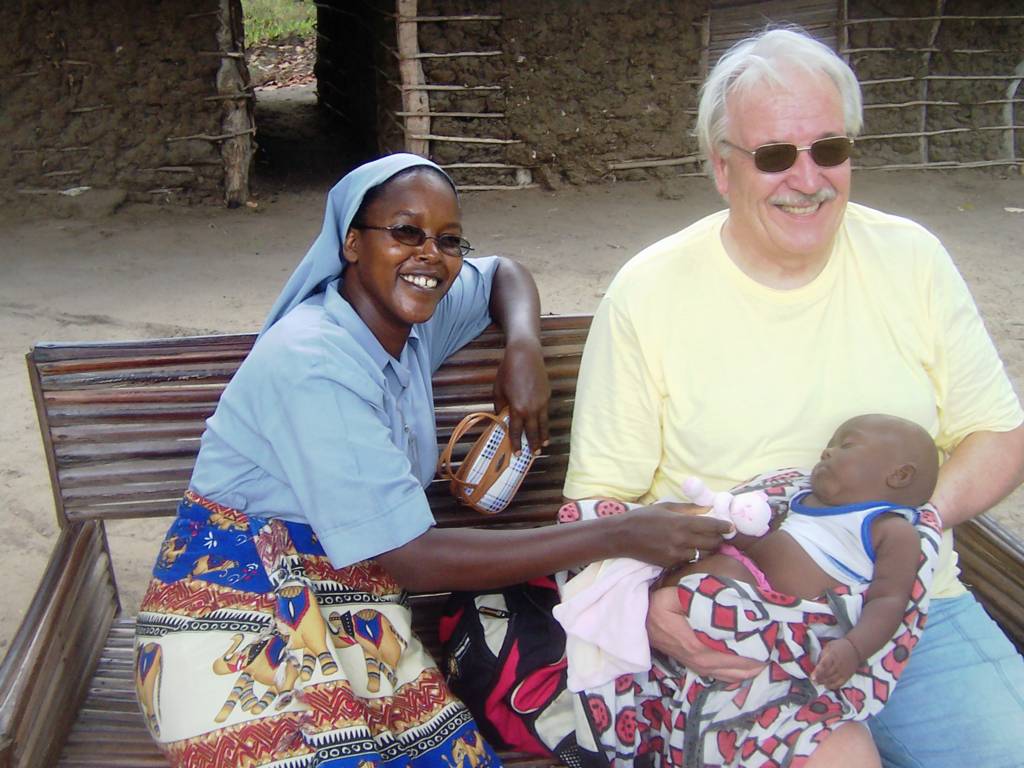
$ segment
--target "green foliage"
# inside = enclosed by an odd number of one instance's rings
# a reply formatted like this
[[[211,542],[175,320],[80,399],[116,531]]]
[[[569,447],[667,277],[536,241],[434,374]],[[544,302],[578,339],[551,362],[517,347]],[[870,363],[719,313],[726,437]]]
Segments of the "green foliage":
[[[246,41],[247,45],[266,43],[277,43],[295,36],[306,37],[315,30],[316,10],[313,0],[242,0]]]

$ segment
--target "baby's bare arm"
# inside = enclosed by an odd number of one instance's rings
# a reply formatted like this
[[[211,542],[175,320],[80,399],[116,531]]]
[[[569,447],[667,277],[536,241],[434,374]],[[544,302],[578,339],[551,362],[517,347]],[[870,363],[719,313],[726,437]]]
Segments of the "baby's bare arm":
[[[865,604],[859,620],[846,636],[827,645],[813,674],[813,680],[833,689],[846,682],[860,664],[879,650],[891,639],[902,621],[918,569],[920,550],[919,536],[911,524],[904,518],[892,514],[882,516],[872,525],[872,537],[876,555],[874,577],[865,597]]]

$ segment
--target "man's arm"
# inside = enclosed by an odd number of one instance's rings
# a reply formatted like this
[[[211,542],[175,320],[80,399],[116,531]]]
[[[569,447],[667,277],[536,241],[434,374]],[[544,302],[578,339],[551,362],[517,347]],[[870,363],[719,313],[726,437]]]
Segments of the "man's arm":
[[[818,663],[811,676],[814,681],[830,689],[838,688],[845,683],[861,663],[877,652],[892,638],[902,621],[915,580],[920,558],[920,541],[918,533],[906,519],[895,515],[884,515],[873,523],[872,536],[876,554],[874,577],[865,595],[865,602],[859,621],[846,635],[825,645]]]
[[[944,528],[951,528],[988,510],[1005,497],[1024,481],[1024,424],[1006,432],[978,431],[963,439],[940,469],[937,486],[932,496],[932,504],[938,509]]]

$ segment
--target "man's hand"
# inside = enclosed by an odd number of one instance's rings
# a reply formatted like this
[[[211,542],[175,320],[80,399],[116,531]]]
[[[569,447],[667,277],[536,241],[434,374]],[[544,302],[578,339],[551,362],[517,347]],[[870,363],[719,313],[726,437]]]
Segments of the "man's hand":
[[[817,665],[812,673],[812,681],[829,689],[837,689],[846,683],[861,663],[859,652],[848,638],[842,637],[825,644]]]
[[[743,657],[724,653],[710,648],[702,643],[697,637],[683,612],[675,585],[653,590],[650,594],[649,610],[646,626],[651,647],[671,657],[696,673],[728,682],[736,682],[751,678],[764,668],[764,663]]]

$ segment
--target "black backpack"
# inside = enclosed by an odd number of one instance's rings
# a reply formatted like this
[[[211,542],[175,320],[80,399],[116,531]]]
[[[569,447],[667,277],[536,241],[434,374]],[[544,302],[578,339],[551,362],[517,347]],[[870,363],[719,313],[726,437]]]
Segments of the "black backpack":
[[[576,744],[572,694],[566,688],[565,632],[551,614],[560,599],[554,579],[549,577],[495,591],[453,593],[444,609],[438,632],[443,646],[445,675],[452,691],[467,705],[486,739],[503,748],[543,756],[554,756],[570,768],[582,765]]]

